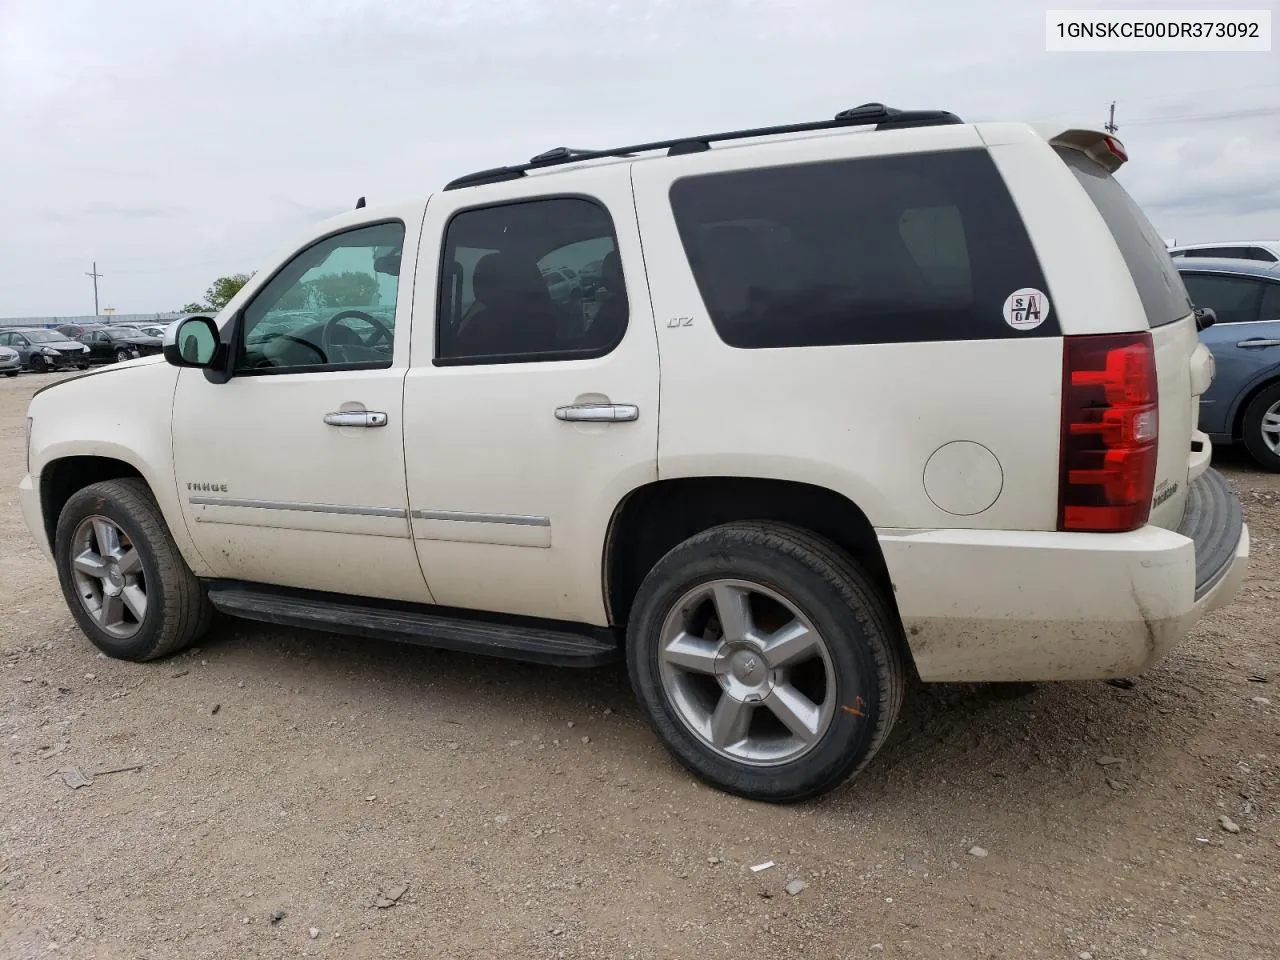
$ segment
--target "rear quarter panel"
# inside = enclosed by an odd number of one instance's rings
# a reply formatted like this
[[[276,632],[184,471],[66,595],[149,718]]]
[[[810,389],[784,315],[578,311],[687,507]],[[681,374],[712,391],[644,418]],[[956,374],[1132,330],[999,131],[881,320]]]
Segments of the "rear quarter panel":
[[[1142,331],[1149,328],[1148,317],[1123,255],[1097,207],[1046,139],[1025,124],[981,124],[978,128],[1009,188],[1035,247],[1064,336]],[[1198,341],[1193,317],[1189,311],[1182,319],[1150,329],[1156,353],[1159,406],[1159,443],[1156,472],[1157,503],[1152,507],[1151,523],[1171,529],[1179,524],[1185,504],[1191,440],[1198,416],[1192,384]]]
[[[969,528],[1050,530],[1056,527],[1062,360],[1061,338],[968,340],[740,350],[726,345],[711,324],[677,230],[668,193],[675,179],[691,174],[775,163],[812,162],[922,150],[981,147],[973,127],[941,127],[803,140],[666,158],[662,164],[635,165],[633,175],[659,334],[662,387],[659,468],[660,477],[733,476],[794,480],[826,487],[853,500],[880,531],[901,528]],[[960,440],[983,476],[966,477],[963,462],[942,485],[963,500],[970,485],[995,492],[991,506],[966,515],[941,509],[925,487],[926,466],[936,451]],[[1023,144],[1005,151],[1008,163],[1019,170],[1025,193],[1044,192],[1045,159],[1060,162]],[[1073,291],[1090,268],[1073,269],[1069,260],[1059,266],[1059,284]],[[1029,200],[1038,223],[1054,223],[1055,204]],[[1068,298],[1067,313],[1074,317],[1087,308],[1088,299],[1077,293]],[[981,452],[979,444],[999,462],[994,479]],[[1103,273],[1114,265],[1097,256],[1087,262]],[[1046,269],[1059,248],[1040,253]],[[1065,186],[1076,186],[1064,169]]]

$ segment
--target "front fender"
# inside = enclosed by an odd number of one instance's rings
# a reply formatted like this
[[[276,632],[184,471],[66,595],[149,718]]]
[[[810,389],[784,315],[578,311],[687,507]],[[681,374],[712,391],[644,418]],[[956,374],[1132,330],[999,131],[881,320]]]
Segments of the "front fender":
[[[51,464],[69,457],[94,457],[119,461],[133,468],[147,482],[182,556],[197,576],[207,576],[209,568],[194,545],[182,513],[173,466],[171,426],[173,398],[179,370],[164,362],[133,361],[90,376],[77,377],[49,385],[34,396],[28,409],[31,425],[29,474],[37,480],[46,474]]]

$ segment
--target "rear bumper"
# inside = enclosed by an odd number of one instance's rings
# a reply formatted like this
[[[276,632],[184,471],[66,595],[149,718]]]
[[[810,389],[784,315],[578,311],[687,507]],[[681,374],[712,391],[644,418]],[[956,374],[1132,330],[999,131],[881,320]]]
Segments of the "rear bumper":
[[[924,681],[1035,681],[1107,678],[1140,674],[1164,656],[1203,615],[1229,602],[1237,594],[1248,568],[1249,534],[1236,499],[1219,473],[1209,468],[1192,485],[1182,526],[1176,531],[1149,526],[1127,534],[1087,534],[1021,531],[946,530],[881,532],[880,540],[917,670]]]

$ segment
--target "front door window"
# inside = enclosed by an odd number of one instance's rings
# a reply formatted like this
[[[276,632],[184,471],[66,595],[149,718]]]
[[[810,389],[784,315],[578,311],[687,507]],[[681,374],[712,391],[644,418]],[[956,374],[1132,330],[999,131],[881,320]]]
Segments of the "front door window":
[[[399,221],[371,225],[335,235],[315,243],[292,260],[256,294],[244,311],[242,348],[236,373],[283,373],[322,369],[375,369],[392,365],[399,266],[405,228]]]

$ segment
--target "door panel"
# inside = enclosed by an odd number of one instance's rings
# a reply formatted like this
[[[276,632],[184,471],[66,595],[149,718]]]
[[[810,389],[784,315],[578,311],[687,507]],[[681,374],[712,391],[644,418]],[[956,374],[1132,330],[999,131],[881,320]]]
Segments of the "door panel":
[[[1275,303],[1275,290],[1280,290],[1280,285],[1241,275],[1183,272],[1183,280],[1195,304],[1215,310],[1217,322],[1199,334],[1200,339],[1212,352],[1215,362],[1215,376],[1200,405],[1200,428],[1211,435],[1222,438],[1232,432],[1232,415],[1242,394],[1257,384],[1268,369],[1280,363],[1280,318],[1261,319],[1263,299]]]
[[[369,597],[430,602],[410,534],[405,483],[401,407],[408,352],[413,286],[374,266],[388,224],[341,232],[305,249],[262,285],[245,304],[242,367],[227,383],[211,383],[200,370],[182,370],[174,401],[174,450],[176,477],[191,535],[216,576]],[[404,277],[411,278],[422,207],[404,210]],[[328,414],[381,413],[365,427],[347,425]]]
[[[423,569],[438,604],[605,625],[601,563],[610,519],[627,492],[656,479],[658,378],[656,340],[626,171],[602,169],[577,173],[575,196],[535,205],[537,182],[505,184],[500,196],[511,203],[473,216],[458,193],[439,194],[429,203],[420,257],[431,264],[443,255],[442,283],[420,270],[412,364],[405,385],[406,464],[414,535]],[[576,404],[635,405],[636,419],[611,422],[559,420],[556,409]],[[438,306],[444,325],[434,338]]]

